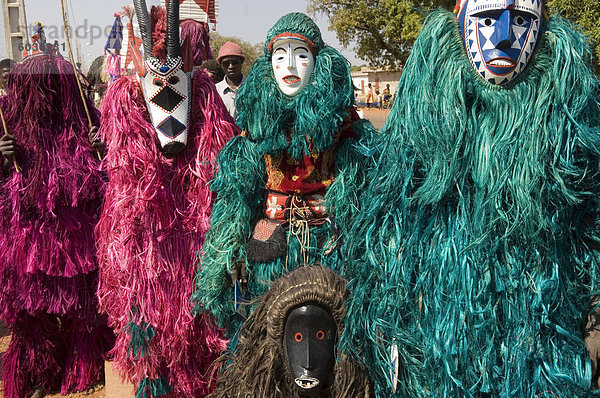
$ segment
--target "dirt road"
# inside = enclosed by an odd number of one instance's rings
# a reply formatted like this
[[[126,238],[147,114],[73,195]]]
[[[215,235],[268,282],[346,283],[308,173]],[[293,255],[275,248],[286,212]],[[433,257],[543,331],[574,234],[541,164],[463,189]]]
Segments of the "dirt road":
[[[387,118],[389,114],[389,110],[370,109],[364,108],[359,108],[359,114],[362,110],[363,117],[369,120],[378,131],[383,127]]]

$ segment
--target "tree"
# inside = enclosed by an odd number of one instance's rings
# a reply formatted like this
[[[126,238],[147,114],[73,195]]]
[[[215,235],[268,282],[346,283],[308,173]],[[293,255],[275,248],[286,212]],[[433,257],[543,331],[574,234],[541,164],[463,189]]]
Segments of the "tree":
[[[215,32],[211,32],[210,35],[211,49],[216,60],[219,50],[226,41],[230,41],[240,45],[246,58],[242,68],[242,73],[247,76],[251,66],[257,58],[263,54],[263,46],[260,44],[255,44],[253,45],[237,37],[223,36]]]
[[[357,56],[367,61],[374,66],[388,65],[392,67],[400,66],[404,64],[420,31],[424,18],[427,14],[428,10],[440,7],[452,10],[457,0],[309,0],[308,7],[308,12],[312,14],[321,13],[327,16],[330,24],[329,29],[335,31],[339,41],[344,47],[348,47],[352,42]]]
[[[589,39],[594,52],[594,59],[596,67],[596,71],[600,72],[600,69],[598,61],[600,58],[600,2],[597,0],[548,0],[547,4],[550,10],[555,12],[581,26],[583,31]]]
[[[308,12],[313,14],[320,13],[326,15],[329,21],[329,29],[335,31],[340,43],[347,48],[352,43],[357,56],[367,61],[374,66],[389,65],[393,67],[404,64],[420,31],[424,18],[430,10],[441,7],[452,10],[456,4],[456,0],[308,0]],[[564,17],[581,26],[583,31],[588,37],[593,48],[597,71],[600,55],[600,0],[546,0],[550,11],[555,11]]]

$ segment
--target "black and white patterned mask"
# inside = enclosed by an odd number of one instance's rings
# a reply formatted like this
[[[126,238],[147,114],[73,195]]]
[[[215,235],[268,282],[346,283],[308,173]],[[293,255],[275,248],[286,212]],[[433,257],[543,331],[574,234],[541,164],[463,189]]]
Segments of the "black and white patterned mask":
[[[192,70],[187,71],[186,64],[182,55],[179,33],[179,0],[166,0],[167,16],[167,35],[166,40],[167,54],[165,62],[151,54],[153,47],[149,14],[144,0],[135,0],[134,4],[140,28],[143,43],[144,53],[143,67],[136,65],[140,82],[149,112],[163,152],[168,155],[173,155],[182,151],[186,147],[191,105]]]

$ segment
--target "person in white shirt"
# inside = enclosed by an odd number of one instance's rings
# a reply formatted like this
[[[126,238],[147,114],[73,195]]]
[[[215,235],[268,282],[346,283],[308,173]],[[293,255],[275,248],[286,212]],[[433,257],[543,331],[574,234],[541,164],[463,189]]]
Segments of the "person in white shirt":
[[[225,74],[225,78],[220,82],[216,84],[217,90],[231,116],[235,119],[237,112],[235,105],[235,99],[236,93],[239,88],[246,80],[241,71],[243,62],[245,61],[245,57],[241,48],[238,44],[228,41],[220,48],[217,60],[221,66]]]

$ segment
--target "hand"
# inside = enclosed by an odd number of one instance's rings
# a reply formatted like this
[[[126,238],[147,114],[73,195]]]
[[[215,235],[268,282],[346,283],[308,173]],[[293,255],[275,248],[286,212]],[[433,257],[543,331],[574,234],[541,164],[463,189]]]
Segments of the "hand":
[[[4,158],[3,162],[0,166],[3,175],[8,175],[10,167],[15,166],[17,172],[21,171],[17,165],[16,160],[15,161],[18,150],[18,147],[13,136],[9,134],[6,134],[0,138],[0,153]]]
[[[93,142],[91,146],[96,152],[99,158],[99,160],[102,160],[104,156],[105,148],[105,143],[101,141],[95,141],[97,142]]]
[[[232,285],[235,285],[235,281],[237,280],[241,287],[246,287],[247,283],[248,283],[247,272],[244,260],[240,260],[235,264],[233,269],[230,275],[232,281]]]
[[[96,152],[101,160],[103,158],[105,149],[105,144],[100,138],[98,135],[98,130],[100,129],[96,126],[92,126],[88,134],[88,138],[90,143],[92,147]]]
[[[99,128],[96,126],[92,126],[89,131],[88,136],[88,137],[90,144],[100,141],[99,137],[98,136],[98,132]]]
[[[4,134],[0,139],[0,153],[9,164],[13,164],[18,148],[14,136],[8,134]]]

